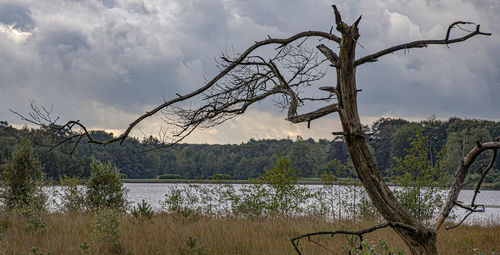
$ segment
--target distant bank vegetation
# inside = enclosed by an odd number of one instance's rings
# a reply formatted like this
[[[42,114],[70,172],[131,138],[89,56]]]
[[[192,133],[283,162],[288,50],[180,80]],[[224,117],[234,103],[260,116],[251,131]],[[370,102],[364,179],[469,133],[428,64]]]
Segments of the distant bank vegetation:
[[[161,150],[148,153],[137,153],[147,149],[161,145],[161,141],[151,137],[141,140],[130,138],[123,145],[111,144],[103,148],[89,144],[82,143],[77,147],[73,157],[69,159],[66,153],[70,149],[63,146],[51,150],[49,140],[50,135],[47,130],[22,128],[16,129],[4,121],[0,121],[0,163],[4,162],[10,155],[15,145],[20,143],[21,137],[25,137],[33,143],[35,153],[40,162],[43,171],[49,179],[58,180],[65,175],[86,178],[90,177],[89,166],[92,157],[103,162],[110,161],[118,167],[125,178],[159,178],[163,179],[192,178],[210,178],[217,174],[226,178],[244,180],[250,178],[255,178],[264,173],[263,169],[270,168],[275,160],[277,152],[290,159],[292,166],[301,169],[300,177],[309,178],[319,177],[328,168],[332,160],[339,160],[342,164],[350,166],[350,159],[345,144],[341,138],[315,140],[298,137],[278,140],[252,140],[239,144],[214,145],[202,144],[180,144]],[[445,158],[450,163],[446,168],[447,173],[451,174],[465,153],[479,141],[488,141],[500,137],[500,122],[481,120],[466,120],[454,118],[444,121],[431,119],[419,122],[411,122],[403,119],[381,118],[370,127],[365,127],[373,134],[369,142],[379,168],[387,178],[395,167],[394,157],[403,157],[410,144],[409,138],[414,137],[417,130],[421,130],[423,135],[429,138],[428,146],[431,159],[436,157],[438,152],[446,148]],[[497,159],[491,172],[486,178],[486,188],[500,188],[500,158]],[[113,135],[102,131],[94,131],[94,136],[104,139]],[[488,160],[487,154],[477,163],[482,164]],[[472,174],[469,178],[473,179],[477,176]],[[354,178],[354,172],[349,175]]]

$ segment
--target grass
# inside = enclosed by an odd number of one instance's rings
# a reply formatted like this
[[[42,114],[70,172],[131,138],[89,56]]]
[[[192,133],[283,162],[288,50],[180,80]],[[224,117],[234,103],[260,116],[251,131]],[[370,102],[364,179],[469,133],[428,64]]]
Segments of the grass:
[[[37,247],[39,252],[55,254],[295,254],[289,238],[309,232],[344,229],[358,230],[376,224],[372,221],[350,222],[326,222],[310,217],[252,219],[228,217],[217,218],[194,215],[183,215],[160,213],[150,220],[138,221],[129,215],[121,216],[119,229],[120,235],[118,247],[92,241],[93,225],[94,216],[90,213],[76,214],[66,214],[54,213],[43,218],[47,225],[46,230],[35,233],[26,232],[22,227],[23,219],[3,214],[0,218],[0,225],[3,229],[0,244],[0,254],[29,254],[33,246]],[[450,231],[440,230],[438,234],[438,246],[441,254],[479,254],[472,249],[477,248],[485,254],[493,249],[500,252],[500,224],[488,226],[461,226]],[[405,246],[391,229],[384,229],[367,235],[367,239],[377,243],[382,239],[387,241],[395,250],[404,250]],[[322,242],[330,249],[341,252],[348,244],[345,237],[340,236],[333,238],[327,236],[314,239]],[[331,254],[318,246],[303,239],[299,245],[305,254]]]

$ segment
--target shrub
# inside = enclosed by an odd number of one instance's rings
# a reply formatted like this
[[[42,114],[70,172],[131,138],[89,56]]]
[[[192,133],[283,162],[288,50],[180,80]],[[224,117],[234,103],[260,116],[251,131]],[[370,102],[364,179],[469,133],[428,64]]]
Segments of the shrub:
[[[152,219],[155,213],[154,212],[150,204],[149,204],[144,200],[142,200],[142,203],[137,203],[137,206],[132,208],[131,213],[131,214],[135,219],[140,220],[147,220]]]
[[[91,175],[89,180],[86,184],[86,203],[89,208],[93,210],[99,210],[108,208],[123,211],[127,210],[128,204],[126,197],[127,190],[124,188],[120,179],[120,175],[119,171],[111,162],[103,163],[94,159],[93,159],[90,166],[90,171]]]
[[[297,186],[299,169],[291,166],[291,161],[284,157],[278,154],[276,164],[269,170],[265,170],[265,173],[255,180],[255,184],[244,186],[241,190],[242,194],[239,196],[234,196],[232,202],[235,213],[246,215],[250,217],[261,216],[289,216],[297,214],[303,210],[300,207],[311,195],[307,188]]]
[[[1,186],[0,197],[5,207],[9,211],[19,208],[27,209],[37,211],[44,211],[47,197],[43,191],[42,188],[44,177],[40,163],[35,156],[30,142],[23,138],[20,145],[16,146],[10,157],[1,167],[2,170],[1,175],[2,182]]]
[[[446,173],[447,161],[445,161],[446,150],[444,149],[437,153],[434,163],[429,157],[429,138],[423,135],[421,129],[416,133],[415,138],[410,138],[411,149],[406,150],[407,154],[402,158],[394,158],[395,164],[393,175],[393,182],[401,188],[395,193],[402,205],[406,207],[413,216],[420,219],[429,219],[438,210],[442,203],[442,197],[439,191],[441,190],[446,182]]]
[[[120,243],[120,216],[119,212],[113,209],[107,208],[96,212],[93,222],[92,231],[92,240],[95,246],[102,249],[110,251],[112,253],[122,253],[123,249]]]
[[[175,174],[164,174],[159,176],[158,175],[158,179],[180,179],[181,177],[181,175]]]
[[[67,176],[60,179],[60,185],[61,190],[57,192],[60,197],[61,202],[60,209],[65,212],[71,213],[80,212],[85,210],[85,191],[83,187],[79,187],[80,182],[78,178],[74,177],[71,178]]]

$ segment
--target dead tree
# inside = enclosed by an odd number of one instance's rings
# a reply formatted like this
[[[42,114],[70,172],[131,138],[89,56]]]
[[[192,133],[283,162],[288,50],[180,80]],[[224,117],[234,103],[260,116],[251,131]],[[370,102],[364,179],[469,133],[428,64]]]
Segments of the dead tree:
[[[57,126],[58,130],[66,132],[73,131],[66,141],[79,141],[85,136],[88,142],[103,145],[115,142],[123,142],[138,123],[155,114],[163,111],[166,121],[176,127],[171,137],[171,143],[179,142],[197,128],[204,128],[214,126],[245,112],[249,106],[267,98],[272,98],[277,105],[287,111],[287,120],[293,123],[305,122],[309,124],[314,120],[335,112],[339,114],[343,131],[334,133],[343,135],[357,174],[371,200],[387,223],[382,227],[391,227],[405,242],[413,254],[438,254],[436,243],[436,233],[450,213],[452,208],[457,205],[466,208],[472,212],[478,210],[473,200],[470,206],[457,203],[457,198],[471,165],[479,154],[488,150],[497,150],[500,146],[500,141],[480,143],[468,153],[456,171],[448,196],[437,217],[429,224],[425,224],[412,217],[396,198],[383,180],[366,143],[366,134],[360,121],[357,104],[356,68],[363,64],[376,61],[381,57],[397,51],[418,48],[424,48],[430,45],[447,45],[464,41],[478,35],[491,35],[480,31],[480,26],[476,25],[474,30],[461,37],[452,38],[452,29],[470,23],[462,21],[453,22],[444,33],[443,39],[415,41],[394,46],[366,56],[356,59],[355,52],[359,36],[358,27],[361,16],[351,25],[345,23],[335,5],[333,7],[336,35],[331,32],[305,31],[283,39],[269,37],[265,40],[256,42],[242,53],[224,52],[218,62],[220,73],[197,90],[185,95],[179,95],[144,114],[131,123],[123,134],[110,140],[102,141],[94,139],[84,125],[78,121],[70,121],[62,126]],[[336,86],[324,86],[318,88],[326,93],[324,97],[308,97],[303,95],[303,90],[324,77],[326,70],[321,70],[325,60],[330,64],[326,67],[336,70]],[[196,96],[201,96],[201,107],[187,109],[177,104]],[[278,46],[271,58],[253,54],[255,50],[270,45]],[[322,102],[323,106],[311,112],[299,113],[305,103],[312,101]],[[319,38],[323,43],[316,46],[317,50],[308,50],[306,43],[312,38]],[[366,233],[363,231],[350,233],[356,235]],[[334,45],[333,51],[328,45]],[[79,127],[79,132],[74,131]]]

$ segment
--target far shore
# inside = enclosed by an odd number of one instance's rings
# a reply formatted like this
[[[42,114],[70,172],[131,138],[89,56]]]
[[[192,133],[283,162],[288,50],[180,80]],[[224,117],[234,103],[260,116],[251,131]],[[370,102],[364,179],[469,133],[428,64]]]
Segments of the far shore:
[[[255,182],[248,180],[240,180],[226,179],[222,180],[206,179],[122,179],[122,183],[166,183],[189,184],[251,184]],[[319,179],[310,179],[300,180],[296,183],[299,185],[325,185]],[[491,184],[487,183],[483,183],[481,190],[494,190]],[[476,186],[466,186],[462,189],[467,190],[474,190]],[[391,183],[386,181],[388,186],[395,186]]]
[[[251,184],[254,183],[250,180],[223,180],[201,179],[123,179],[122,182],[125,183],[186,183],[209,184]],[[298,185],[324,185],[319,181],[305,180],[303,181],[298,181]]]

